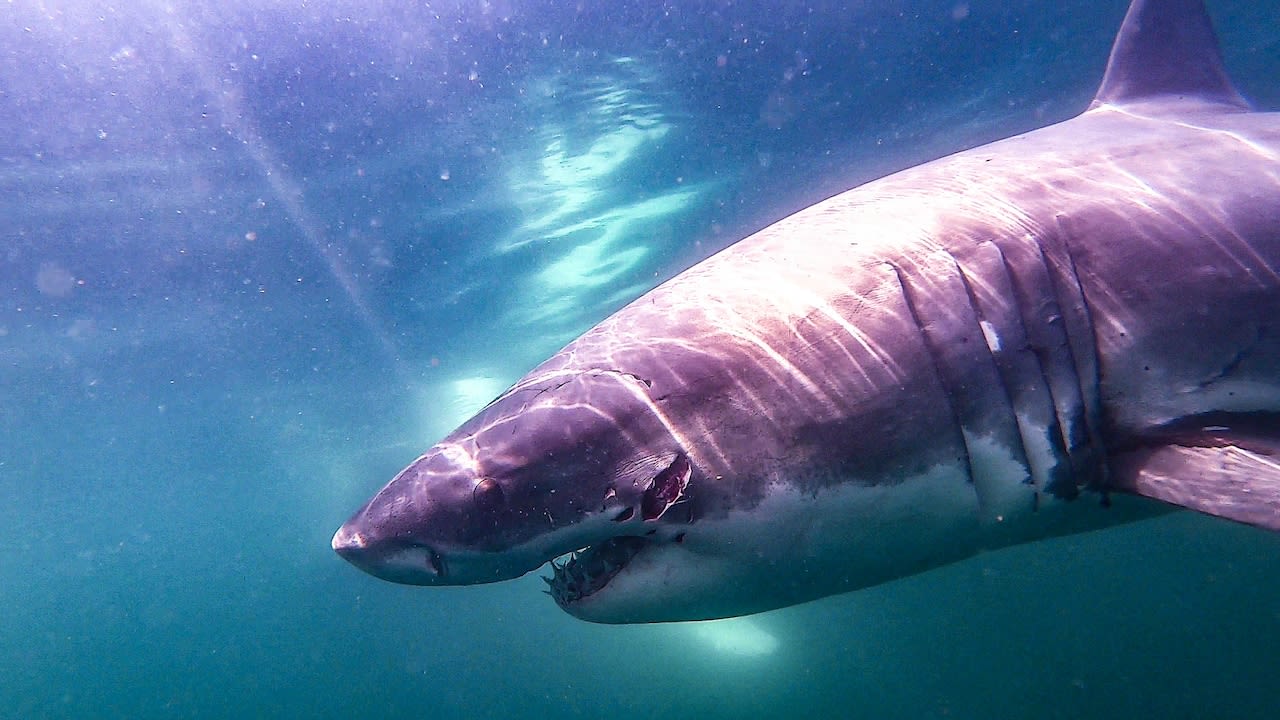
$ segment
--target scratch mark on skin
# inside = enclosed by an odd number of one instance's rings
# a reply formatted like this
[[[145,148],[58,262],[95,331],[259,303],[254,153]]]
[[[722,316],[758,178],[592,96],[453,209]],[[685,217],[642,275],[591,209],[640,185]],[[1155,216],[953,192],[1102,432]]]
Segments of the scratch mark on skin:
[[[1263,340],[1267,330],[1266,326],[1259,326],[1256,331],[1253,340],[1240,350],[1217,372],[1198,383],[1197,388],[1204,388],[1227,378],[1238,369],[1243,362],[1256,350]]]

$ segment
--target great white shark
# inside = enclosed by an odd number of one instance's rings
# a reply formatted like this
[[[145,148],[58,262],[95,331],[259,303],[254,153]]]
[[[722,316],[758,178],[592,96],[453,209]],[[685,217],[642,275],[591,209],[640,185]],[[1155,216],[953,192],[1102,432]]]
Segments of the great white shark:
[[[1134,0],[1120,29],[1096,99],[1079,117],[902,171],[827,199],[754,234],[655,288],[569,344],[402,471],[336,532],[331,545],[342,557],[383,580],[420,585],[483,584],[517,577],[552,561],[548,592],[563,610],[588,621],[620,623],[708,619],[766,611],[911,575],[991,549],[1125,522],[1169,504],[1280,531],[1280,114],[1253,112],[1224,71],[1215,35],[1201,0]]]

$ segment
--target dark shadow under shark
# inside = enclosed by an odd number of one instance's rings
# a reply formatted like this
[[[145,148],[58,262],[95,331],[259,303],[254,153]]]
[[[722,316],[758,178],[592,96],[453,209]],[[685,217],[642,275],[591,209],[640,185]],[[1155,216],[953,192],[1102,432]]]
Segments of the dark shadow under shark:
[[[1250,111],[1224,72],[1212,26],[1200,0],[1135,0],[1119,32],[1101,88],[1089,110],[1071,120],[911,168],[828,199],[760,231],[648,293],[568,345],[404,470],[337,531],[332,547],[356,566],[389,581],[427,585],[473,584],[515,578],[552,560],[549,592],[563,609],[585,620],[619,623],[717,618],[779,608],[913,574],[992,548],[1095,528],[1149,514],[1159,505],[1128,499],[1136,495],[1275,530],[1280,525],[1280,116]]]

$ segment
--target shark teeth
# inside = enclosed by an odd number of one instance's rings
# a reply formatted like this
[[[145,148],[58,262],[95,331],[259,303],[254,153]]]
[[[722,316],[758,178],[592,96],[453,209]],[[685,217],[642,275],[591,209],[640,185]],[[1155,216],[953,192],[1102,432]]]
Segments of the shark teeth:
[[[553,577],[541,577],[548,585],[547,593],[562,607],[595,593],[607,585],[622,569],[649,542],[643,538],[628,536],[612,538],[597,546],[583,548],[551,560]]]

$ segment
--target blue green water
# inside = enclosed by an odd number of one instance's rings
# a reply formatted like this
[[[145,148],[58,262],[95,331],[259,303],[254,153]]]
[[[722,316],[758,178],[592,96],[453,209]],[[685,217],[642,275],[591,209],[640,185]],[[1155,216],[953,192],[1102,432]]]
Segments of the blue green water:
[[[12,3],[0,12],[0,615],[0,718],[202,718],[1275,717],[1280,709],[1280,537],[1187,514],[1005,551],[879,588],[735,622],[602,628],[572,620],[544,596],[536,577],[484,587],[428,589],[383,584],[342,563],[327,546],[335,527],[408,461],[538,360],[644,289],[764,224],[847,186],[938,155],[1071,116],[1095,89],[1125,1],[616,2],[263,3],[207,4]],[[1243,0],[1211,3],[1233,75],[1260,107],[1280,109],[1280,4]]]

